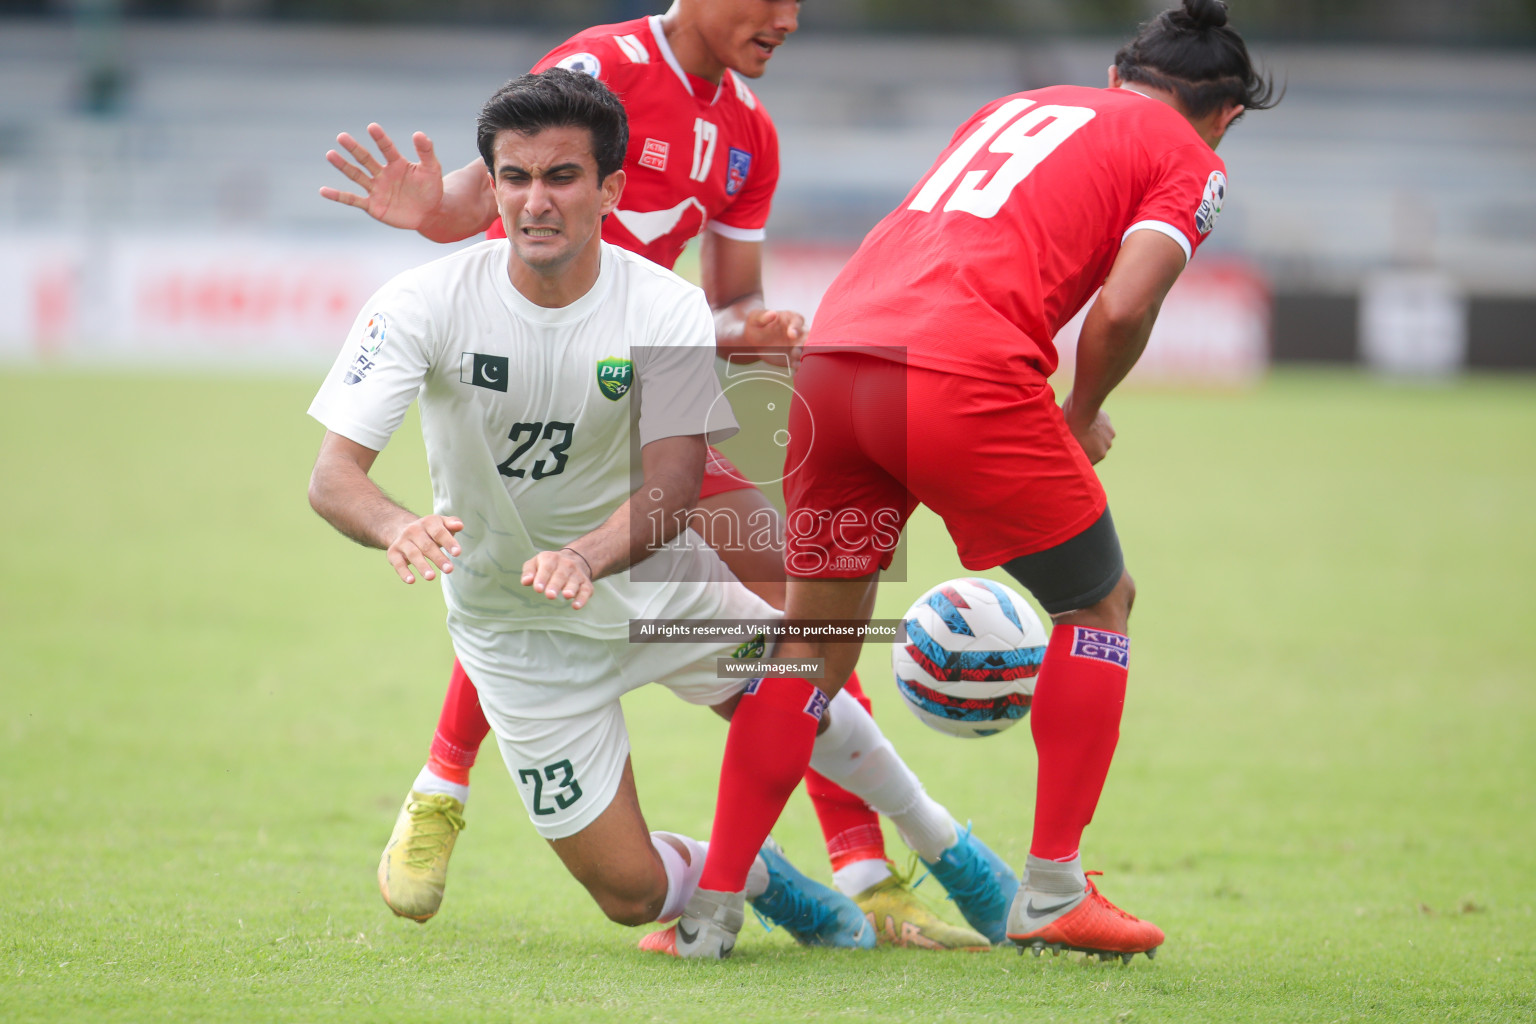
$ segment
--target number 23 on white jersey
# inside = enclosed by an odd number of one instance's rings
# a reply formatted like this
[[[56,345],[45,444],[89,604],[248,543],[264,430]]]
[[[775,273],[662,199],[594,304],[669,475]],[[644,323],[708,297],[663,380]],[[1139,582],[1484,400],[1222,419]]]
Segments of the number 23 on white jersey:
[[[996,215],[1014,188],[1065,140],[1095,117],[1096,111],[1089,108],[1058,105],[1037,106],[1032,99],[1016,98],[1005,103],[984,119],[935,171],[907,207],[911,210],[930,213],[963,172],[964,176],[943,207],[943,211],[961,211],[986,219]],[[989,152],[1011,155],[988,179],[986,169],[966,169],[990,140]]]

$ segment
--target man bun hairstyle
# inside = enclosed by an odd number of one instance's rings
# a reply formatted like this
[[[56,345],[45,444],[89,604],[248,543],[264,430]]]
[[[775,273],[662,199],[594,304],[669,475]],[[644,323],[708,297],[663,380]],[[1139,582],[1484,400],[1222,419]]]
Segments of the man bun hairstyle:
[[[484,162],[494,175],[494,145],[498,133],[508,130],[531,136],[547,128],[575,127],[589,130],[593,153],[601,181],[622,167],[628,141],[628,123],[622,103],[604,83],[587,74],[556,67],[541,72],[525,74],[503,85],[484,105],[477,121],[477,145]]]
[[[1199,118],[1230,104],[1239,104],[1247,110],[1268,109],[1280,101],[1271,78],[1256,71],[1242,38],[1228,23],[1227,4],[1219,0],[1183,0],[1182,7],[1166,10],[1142,25],[1136,37],[1117,52],[1114,63],[1121,79],[1175,92],[1192,118]]]
[[[1219,28],[1225,26],[1228,20],[1227,5],[1224,0],[1185,0],[1182,9],[1172,10],[1167,12],[1175,23],[1186,23],[1189,28]]]

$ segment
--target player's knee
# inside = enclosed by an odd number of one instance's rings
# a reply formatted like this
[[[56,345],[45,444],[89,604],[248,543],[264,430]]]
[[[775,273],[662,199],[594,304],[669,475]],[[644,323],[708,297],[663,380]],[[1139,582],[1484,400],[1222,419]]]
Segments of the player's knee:
[[[589,887],[589,891],[607,918],[618,924],[631,927],[654,922],[660,913],[665,901],[666,893],[664,885],[659,891],[652,891],[653,887],[646,886],[639,889],[604,887]]]
[[[1056,625],[1075,625],[1108,630],[1123,633],[1127,631],[1130,612],[1136,596],[1135,582],[1129,573],[1123,570],[1115,584],[1105,596],[1085,607],[1050,615]]]
[[[1136,592],[1134,580],[1128,572],[1123,571],[1115,586],[1107,596],[1087,610],[1106,628],[1122,633],[1127,629],[1130,612],[1135,600]]]
[[[628,927],[633,927],[654,922],[659,914],[662,900],[658,900],[648,902],[628,901],[603,905],[603,910],[608,919],[618,924]]]

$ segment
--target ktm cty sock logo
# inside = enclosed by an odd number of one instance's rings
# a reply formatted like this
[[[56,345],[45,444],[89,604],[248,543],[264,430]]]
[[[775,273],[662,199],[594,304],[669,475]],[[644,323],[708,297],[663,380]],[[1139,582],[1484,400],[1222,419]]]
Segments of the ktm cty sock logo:
[[[1072,656],[1103,661],[1121,668],[1128,668],[1129,640],[1127,636],[1113,632],[1079,627],[1074,627],[1071,651]]]
[[[823,691],[818,688],[813,690],[812,694],[803,710],[808,715],[817,721],[821,720],[829,704],[830,700]]]
[[[508,392],[509,357],[472,353],[461,353],[460,382],[501,392]]]

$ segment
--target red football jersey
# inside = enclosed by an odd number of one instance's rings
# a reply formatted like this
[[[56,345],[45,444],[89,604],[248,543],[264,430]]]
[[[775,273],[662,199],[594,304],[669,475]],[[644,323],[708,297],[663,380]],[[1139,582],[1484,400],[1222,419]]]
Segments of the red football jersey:
[[[989,379],[1026,373],[1050,376],[1058,362],[1052,339],[1103,283],[1126,236],[1139,229],[1157,230],[1175,240],[1190,257],[1213,225],[1226,194],[1225,166],[1184,117],[1166,104],[1129,90],[1058,86],[1006,96],[981,109],[957,131],[948,148],[897,209],[875,227],[829,289],[818,310],[807,348],[889,347],[880,354],[922,367]]]
[[[627,180],[618,210],[604,222],[603,239],[671,269],[689,241],[707,227],[728,238],[762,242],[779,173],[778,136],[766,109],[738,75],[727,69],[719,86],[683,71],[666,40],[659,15],[585,30],[547,54],[533,69],[540,72],[556,65],[590,74],[607,84],[623,100],[631,131],[624,164]],[[488,232],[488,237],[505,237],[499,220]]]

